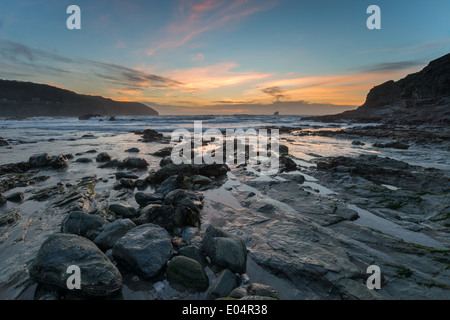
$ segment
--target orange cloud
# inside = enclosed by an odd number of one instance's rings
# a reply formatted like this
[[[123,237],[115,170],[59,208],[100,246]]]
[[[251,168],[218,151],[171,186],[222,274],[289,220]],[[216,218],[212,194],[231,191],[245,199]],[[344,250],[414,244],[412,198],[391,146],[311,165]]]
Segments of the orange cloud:
[[[399,72],[379,73],[367,73],[340,75],[330,75],[296,78],[275,80],[263,83],[257,87],[247,91],[246,94],[256,99],[268,99],[263,91],[265,88],[278,87],[284,89],[283,94],[289,97],[289,100],[304,100],[316,103],[329,103],[347,105],[360,105],[364,102],[368,92],[373,87],[391,79],[398,79],[410,73],[418,71],[415,69],[410,69]]]
[[[233,86],[242,84],[246,82],[264,79],[271,75],[267,73],[250,72],[232,71],[239,66],[236,63],[228,62],[226,63],[221,63],[211,66],[193,68],[176,70],[170,72],[170,76],[183,83],[182,88],[189,91],[207,90],[220,88],[228,86]]]

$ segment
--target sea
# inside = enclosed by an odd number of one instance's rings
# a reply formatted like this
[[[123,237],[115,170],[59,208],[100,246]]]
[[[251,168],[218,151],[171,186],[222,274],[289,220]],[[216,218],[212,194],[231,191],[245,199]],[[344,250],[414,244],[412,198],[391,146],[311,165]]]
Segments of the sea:
[[[200,121],[204,130],[211,129],[218,129],[223,131],[227,129],[258,129],[264,127],[295,127],[299,129],[318,130],[335,130],[355,126],[368,126],[377,124],[321,123],[302,119],[306,116],[290,115],[240,115],[170,116],[127,116],[115,117],[116,121],[109,121],[110,117],[98,117],[87,120],[80,120],[74,117],[36,117],[19,120],[5,119],[0,118],[0,137],[8,141],[11,146],[1,147],[0,164],[27,161],[32,154],[46,152],[52,155],[82,152],[96,149],[100,152],[106,151],[114,157],[122,158],[127,155],[124,151],[129,148],[136,147],[143,150],[143,154],[152,152],[155,146],[150,144],[146,145],[137,141],[139,137],[134,132],[142,131],[146,129],[153,129],[169,137],[174,130],[183,129],[193,132],[195,122]],[[353,138],[310,136],[306,135],[286,135],[280,134],[281,142],[289,147],[290,154],[301,160],[307,161],[316,156],[356,156],[360,154],[375,154],[401,160],[412,164],[441,169],[450,169],[449,152],[445,149],[440,149],[435,146],[413,145],[407,150],[385,149],[374,148],[372,144],[380,140],[368,137],[358,137],[354,138],[365,143],[364,147],[352,145]]]

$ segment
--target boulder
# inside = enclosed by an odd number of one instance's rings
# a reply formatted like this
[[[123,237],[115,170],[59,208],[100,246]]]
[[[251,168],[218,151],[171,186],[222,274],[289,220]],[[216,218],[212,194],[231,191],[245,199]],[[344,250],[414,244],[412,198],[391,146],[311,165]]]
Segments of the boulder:
[[[383,143],[377,143],[373,144],[373,147],[380,148],[391,148],[396,149],[407,150],[409,147],[410,146],[406,144],[398,141],[393,141],[395,142]]]
[[[88,120],[95,117],[102,117],[102,115],[100,114],[84,114],[86,115],[82,115],[78,117],[80,121],[81,120]]]
[[[203,195],[189,190],[178,189],[172,191],[167,194],[164,200],[163,204],[165,205],[172,206],[175,210],[174,218],[175,226],[179,227],[190,226],[200,226],[200,213],[203,207]]]
[[[162,139],[163,139],[163,135],[152,129],[147,129],[143,131],[143,135],[142,138],[143,138],[143,142],[151,142],[158,141]]]
[[[49,164],[52,168],[57,169],[64,168],[68,166],[68,159],[67,157],[63,155],[58,155],[60,156],[53,156]]]
[[[31,166],[32,167],[41,167],[48,166],[52,158],[48,153],[41,153],[43,154],[38,154],[32,155],[29,159],[29,163]]]
[[[107,152],[103,152],[99,153],[96,157],[96,161],[99,162],[107,162],[111,161],[112,158],[111,157]]]
[[[290,158],[289,157],[281,156],[279,159],[279,171],[280,173],[293,171],[297,170],[297,166],[295,162]]]
[[[141,158],[133,157],[127,157],[123,162],[125,166],[125,167],[130,168],[144,169],[148,167],[149,164],[148,163],[145,159]]]
[[[99,166],[98,168],[109,168],[122,167],[124,166],[123,162],[115,159],[107,162]]]
[[[170,147],[167,147],[163,148],[152,154],[155,156],[162,157],[166,157],[171,156],[172,150],[174,148]]]
[[[109,205],[109,210],[113,212],[118,215],[123,216],[121,217],[127,218],[134,217],[136,213],[136,209],[130,205],[121,203],[115,203],[117,204],[113,204]]]
[[[209,178],[205,176],[201,175],[194,175],[191,177],[193,184],[206,185],[208,185],[212,183],[213,181]]]
[[[156,193],[155,194],[151,194],[140,192],[139,192],[135,194],[135,198],[136,202],[141,206],[139,207],[144,207],[150,204],[161,204],[164,199],[164,195]]]
[[[149,279],[155,277],[162,269],[173,254],[173,248],[171,242],[171,238],[167,231],[163,228],[153,224],[146,224],[132,229],[129,231],[114,244],[112,253],[114,258],[121,264],[145,278]]]
[[[115,175],[116,179],[119,180],[123,178],[128,179],[137,179],[140,177],[135,174],[131,172],[126,172],[118,171],[120,172],[116,172]]]
[[[288,146],[280,144],[279,147],[279,154],[281,155],[285,155],[289,154],[289,150]]]
[[[169,280],[174,283],[178,283],[188,288],[191,288],[202,291],[206,289],[209,285],[209,280],[205,272],[200,263],[192,259],[188,258],[184,256],[175,256],[168,264],[166,273]]]
[[[216,265],[223,268],[227,268],[234,272],[241,273],[246,273],[247,255],[246,245],[242,239],[223,230],[210,225],[205,232],[202,243],[202,248],[205,253],[211,260]]]
[[[183,177],[182,175],[178,175],[176,176],[172,176],[166,179],[156,190],[156,192],[165,196],[166,195],[170,192],[177,189],[181,189],[183,186]]]
[[[79,158],[75,161],[77,162],[82,163],[88,163],[92,162],[92,159],[83,157],[84,158]]]
[[[1,138],[0,139],[0,146],[8,146],[9,144],[7,141]]]
[[[141,150],[135,147],[125,150],[125,152],[132,153],[139,153],[140,151]]]
[[[113,247],[116,241],[120,239],[123,236],[130,230],[136,227],[136,226],[131,220],[127,219],[119,219],[106,226],[104,229],[94,240],[94,242],[103,252]]]
[[[173,163],[173,162],[170,156],[167,156],[165,157],[161,160],[159,164],[161,168],[162,167],[163,167],[168,164]]]
[[[210,289],[207,295],[207,300],[214,300],[220,298],[227,297],[237,285],[237,278],[235,274],[228,269],[224,269],[220,274],[213,285]]]
[[[23,200],[24,198],[24,193],[22,192],[16,192],[6,196],[6,198],[7,200],[13,202],[19,202]]]
[[[80,292],[88,296],[101,297],[105,297],[120,292],[122,285],[122,278],[120,272],[100,250],[90,241],[80,236],[69,234],[53,234],[46,239],[40,248],[36,258],[29,268],[30,277],[38,283],[55,286],[67,290],[67,281],[70,276],[67,272],[68,266],[75,265],[80,268],[81,278],[81,287]]]
[[[93,241],[108,224],[106,220],[96,215],[92,215],[81,211],[73,211],[64,219],[61,225],[61,232],[66,233],[75,234],[89,239]]]
[[[205,267],[207,263],[202,251],[198,247],[193,245],[188,245],[190,246],[183,247],[178,250],[178,255],[187,257],[192,259],[195,260],[200,263],[202,267]]]
[[[197,165],[198,171],[199,174],[208,177],[217,177],[221,176],[226,175],[229,170],[229,167],[225,164],[218,164],[214,163],[212,164],[207,164]]]
[[[121,186],[125,187],[126,188],[132,189],[136,187],[136,180],[134,179],[121,178],[119,182]]]
[[[170,232],[173,232],[175,228],[179,228],[183,227],[187,225],[191,225],[192,221],[198,221],[198,215],[192,212],[191,210],[183,208],[174,208],[173,206],[156,204],[150,204],[142,209],[140,217],[133,221],[138,225],[153,223],[158,225]]]
[[[152,183],[159,184],[161,183],[168,178],[172,176],[176,176],[180,174],[186,175],[190,175],[197,174],[199,169],[190,164],[179,164],[179,165],[172,163],[168,163],[170,164],[167,164],[157,171],[151,176],[150,182]]]
[[[141,190],[145,189],[148,185],[148,183],[146,179],[137,179],[135,182],[135,186],[140,190]]]

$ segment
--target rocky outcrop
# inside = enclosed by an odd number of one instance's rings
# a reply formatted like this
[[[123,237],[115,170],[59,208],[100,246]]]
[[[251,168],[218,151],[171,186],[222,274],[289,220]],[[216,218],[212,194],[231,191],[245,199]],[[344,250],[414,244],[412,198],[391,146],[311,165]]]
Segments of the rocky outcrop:
[[[0,116],[5,117],[24,117],[47,116],[79,117],[86,120],[92,117],[100,115],[158,115],[158,112],[144,104],[133,102],[126,102],[116,101],[98,96],[83,95],[70,91],[47,85],[27,82],[0,80],[0,97],[13,102],[3,104],[0,110]],[[39,98],[38,102],[33,98]]]
[[[408,163],[389,158],[372,155],[361,155],[358,157],[345,157],[343,156],[331,158],[323,158],[317,161],[317,168],[320,170],[329,170],[342,173],[348,173],[354,176],[360,176],[370,181],[380,184],[394,185],[403,189],[421,192],[443,193],[450,191],[450,181],[446,173],[440,170],[432,168],[426,168],[410,165]]]
[[[377,86],[370,90],[365,103],[355,110],[348,111],[335,115],[331,115],[315,117],[309,117],[303,119],[327,122],[332,122],[342,120],[350,120],[358,122],[379,122],[409,124],[434,123],[439,124],[450,124],[450,53],[431,62],[421,71],[410,75],[396,82],[392,80]]]

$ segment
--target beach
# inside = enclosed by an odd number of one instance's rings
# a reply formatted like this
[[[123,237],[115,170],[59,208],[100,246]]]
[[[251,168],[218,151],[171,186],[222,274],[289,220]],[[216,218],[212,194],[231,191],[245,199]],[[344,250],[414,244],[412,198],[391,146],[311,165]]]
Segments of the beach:
[[[265,116],[232,115],[226,116],[139,116],[96,117],[90,119],[41,117],[18,120],[0,119],[0,137],[7,143],[1,147],[1,192],[8,200],[0,206],[0,299],[70,299],[77,296],[130,299],[207,299],[228,297],[232,289],[236,297],[261,297],[282,299],[445,299],[450,297],[450,278],[448,254],[450,247],[449,192],[450,146],[447,128],[440,126],[420,128],[421,141],[410,126],[389,126],[376,130],[378,123],[359,124],[348,122],[322,123],[306,120],[301,116]],[[257,165],[187,165],[180,167],[160,161],[170,156],[171,134],[176,129],[193,130],[194,121],[202,121],[203,129],[279,129],[281,169],[274,175],[263,175]],[[58,234],[66,234],[89,240],[86,250],[100,259],[102,264],[120,272],[111,279],[104,279],[105,290],[77,293],[63,288],[65,283],[43,274],[49,260],[42,258],[41,247],[53,245],[45,240]],[[145,248],[153,252],[157,249],[161,261],[154,271],[139,266],[139,256],[130,258],[130,242],[159,233],[158,239],[146,238]],[[130,222],[112,245],[99,245],[99,235],[118,220]],[[369,290],[366,285],[369,265],[379,265],[382,275],[381,290]],[[218,255],[218,239],[237,250],[237,265]],[[84,232],[69,224],[76,220],[84,223],[93,217],[97,225]],[[225,284],[229,292],[216,289]],[[150,224],[158,230],[148,230]]]

